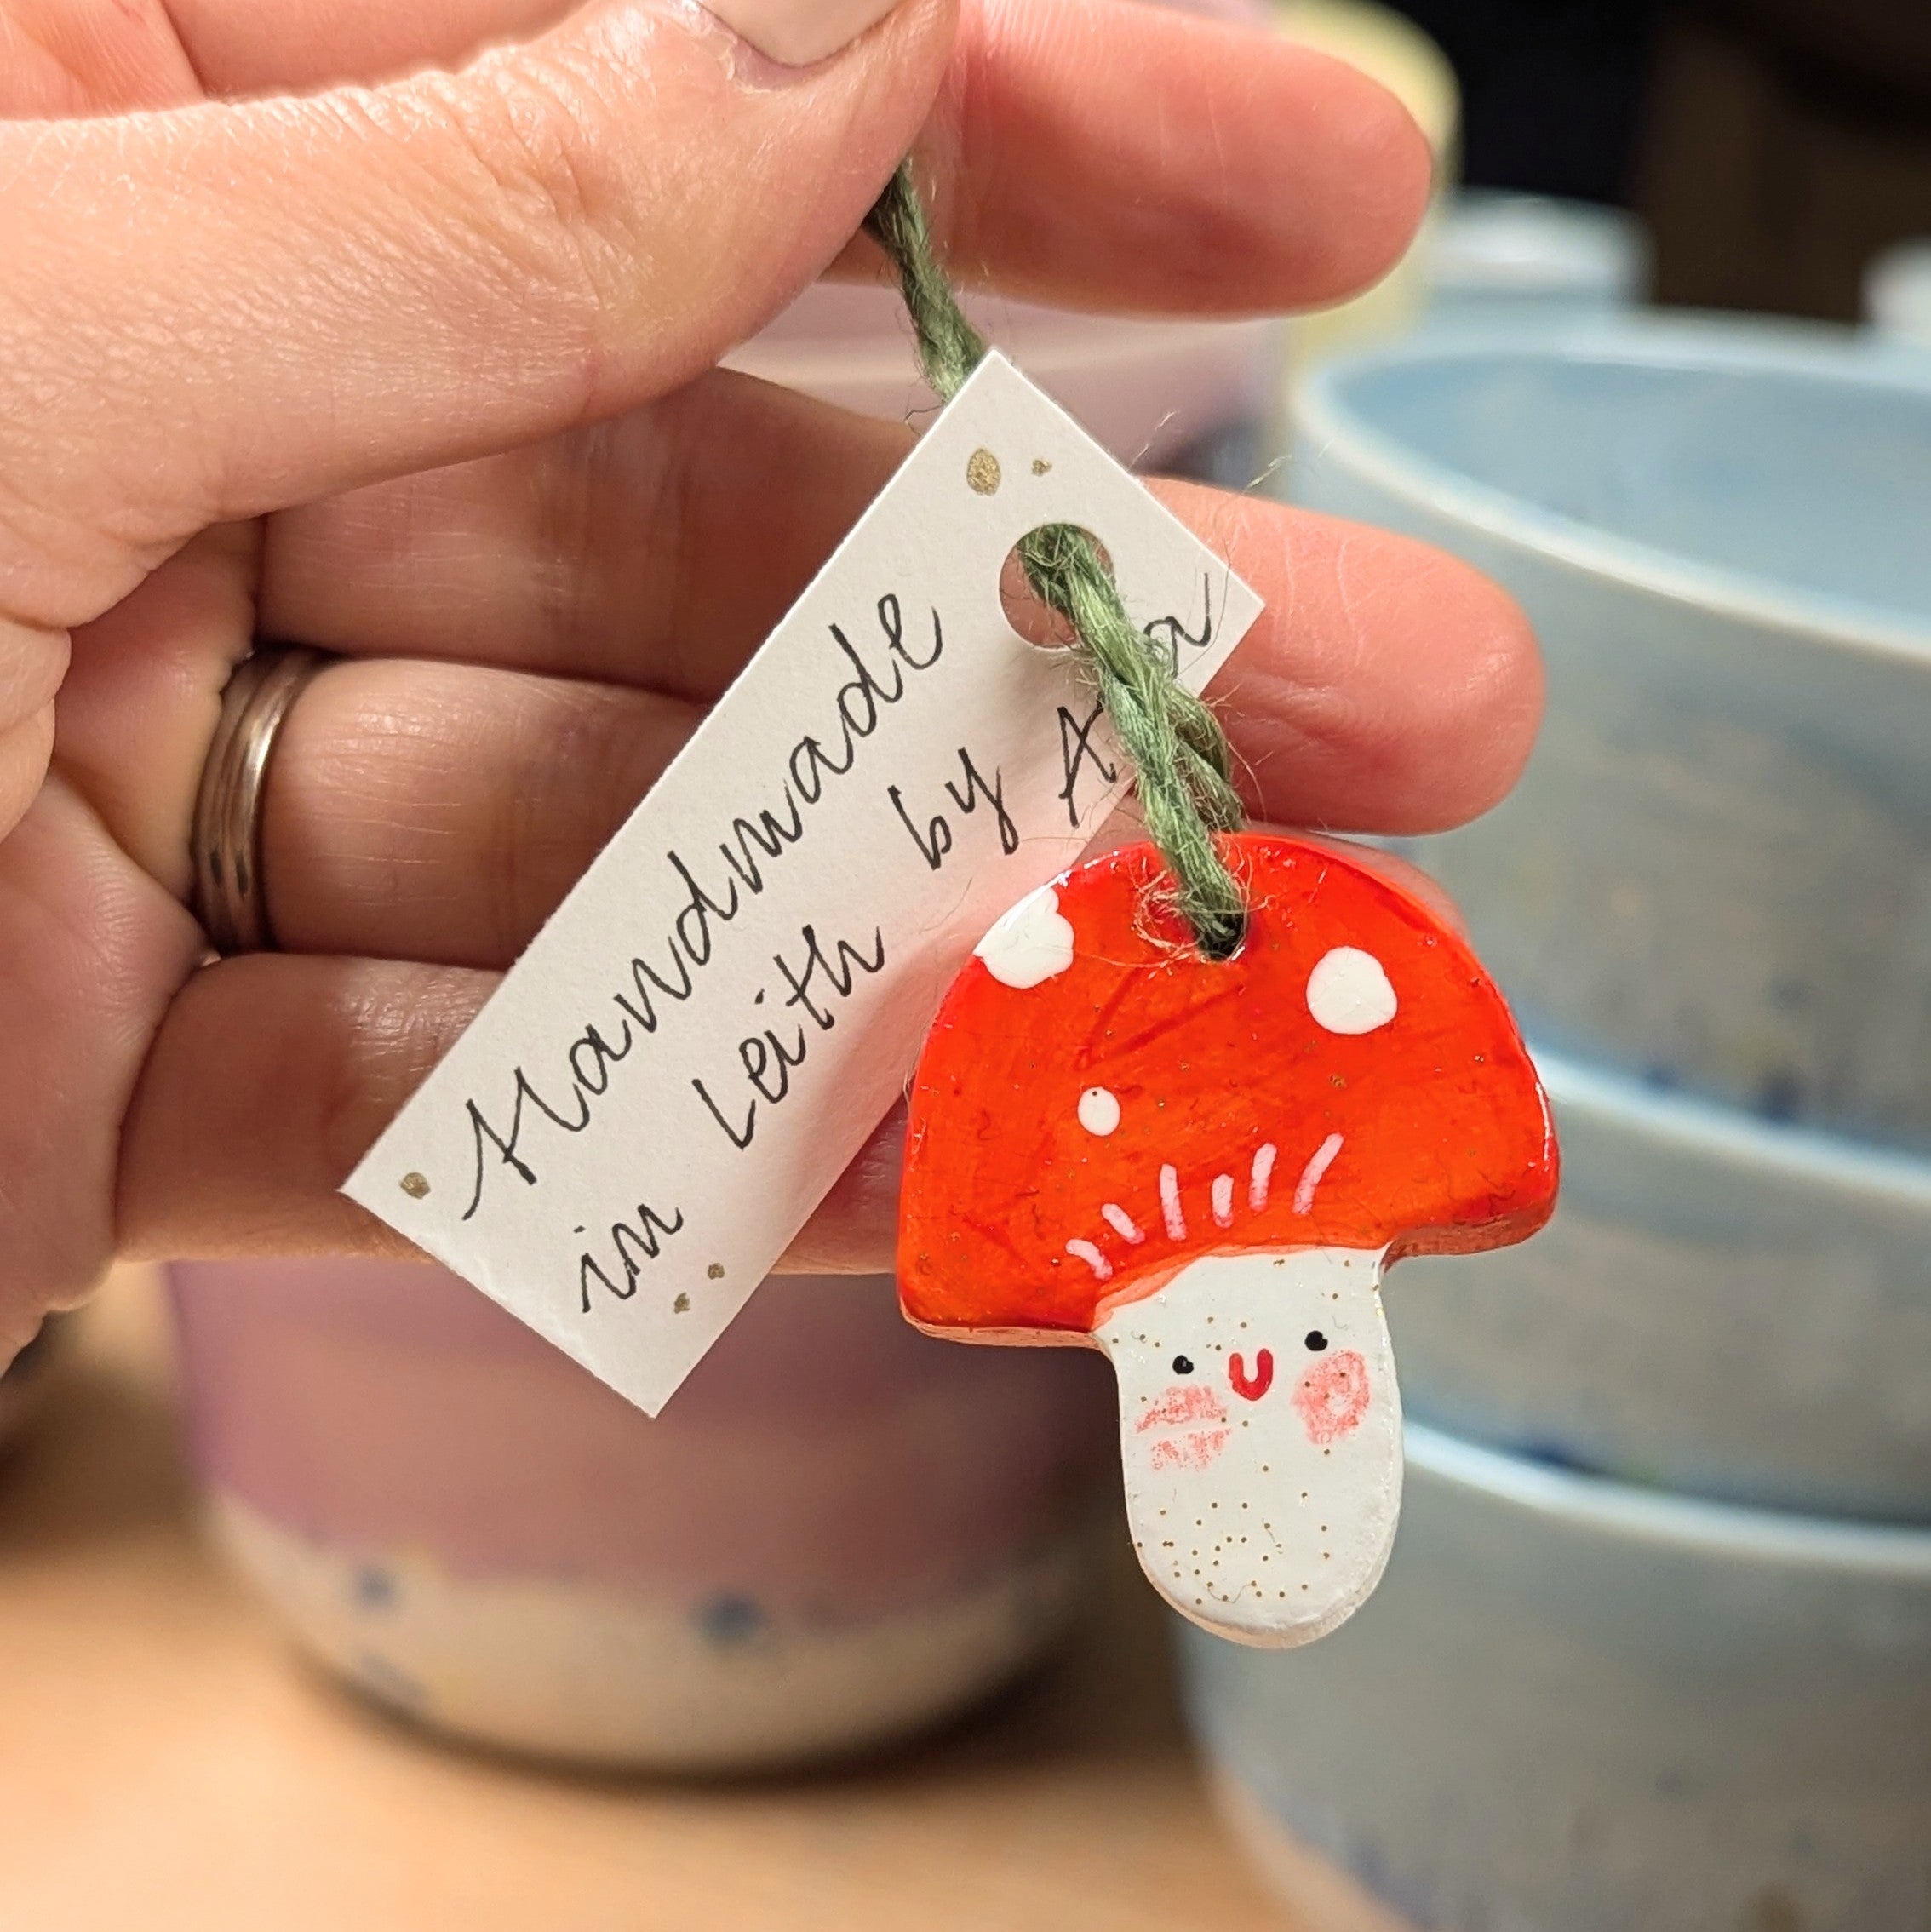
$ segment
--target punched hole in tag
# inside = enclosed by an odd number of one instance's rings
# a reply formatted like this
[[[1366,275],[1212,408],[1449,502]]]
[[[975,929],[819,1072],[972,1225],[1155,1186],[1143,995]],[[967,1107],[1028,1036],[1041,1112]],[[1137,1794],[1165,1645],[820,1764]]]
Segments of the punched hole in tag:
[[[1090,545],[1109,578],[1114,577],[1114,563],[1105,546],[1089,531],[1079,526],[1063,525],[1040,525],[1020,539],[1006,554],[1002,564],[999,585],[1000,605],[1008,624],[1022,640],[1041,650],[1064,651],[1078,642],[1071,620],[1046,604],[1032,587],[1024,556],[1034,546],[1065,542],[1067,534],[1074,531]]]

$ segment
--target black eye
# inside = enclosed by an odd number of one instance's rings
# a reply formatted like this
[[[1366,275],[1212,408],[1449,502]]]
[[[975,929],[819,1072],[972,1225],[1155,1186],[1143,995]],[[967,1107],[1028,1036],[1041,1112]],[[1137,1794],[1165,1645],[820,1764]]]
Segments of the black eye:
[[[1309,1351],[1318,1352],[1325,1350],[1328,1346],[1327,1339],[1321,1331],[1314,1330],[1308,1333],[1304,1339],[1305,1346]]]
[[[1184,1376],[1193,1373],[1194,1365],[1189,1357],[1183,1354],[1175,1356],[1171,1367],[1176,1374]]]

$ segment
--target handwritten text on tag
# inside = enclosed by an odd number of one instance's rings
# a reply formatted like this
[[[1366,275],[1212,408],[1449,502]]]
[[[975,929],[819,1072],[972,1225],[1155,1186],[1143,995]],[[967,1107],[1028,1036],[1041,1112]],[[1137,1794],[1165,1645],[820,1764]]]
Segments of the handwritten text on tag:
[[[1070,655],[1028,645],[1009,627],[998,595],[1001,565],[1018,538],[1042,523],[1077,522],[1105,546],[1127,609],[1198,690],[1244,634],[1261,607],[1253,594],[1048,399],[994,355],[961,391],[689,744],[543,929],[470,1028],[359,1165],[344,1190],[649,1412],[656,1413],[723,1330],[903,1090],[925,1028],[954,972],[995,917],[1072,863],[1129,780],[1109,726]]]

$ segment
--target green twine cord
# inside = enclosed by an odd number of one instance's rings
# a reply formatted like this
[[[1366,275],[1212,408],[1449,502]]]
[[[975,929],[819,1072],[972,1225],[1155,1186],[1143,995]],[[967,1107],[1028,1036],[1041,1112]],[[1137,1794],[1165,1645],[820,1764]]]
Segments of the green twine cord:
[[[1245,930],[1246,908],[1240,888],[1215,844],[1214,833],[1237,830],[1243,822],[1226,737],[1212,710],[1179,682],[1160,651],[1131,621],[1094,541],[1075,525],[1044,525],[1022,540],[1018,552],[1034,594],[1073,627],[1078,655],[1092,677],[1123,749],[1135,767],[1148,832],[1165,857],[1178,882],[1172,902],[1208,958],[1225,959],[1237,950]],[[895,264],[927,381],[943,401],[950,401],[983,358],[988,347],[962,312],[935,252],[909,161],[902,164],[868,218],[867,226]]]

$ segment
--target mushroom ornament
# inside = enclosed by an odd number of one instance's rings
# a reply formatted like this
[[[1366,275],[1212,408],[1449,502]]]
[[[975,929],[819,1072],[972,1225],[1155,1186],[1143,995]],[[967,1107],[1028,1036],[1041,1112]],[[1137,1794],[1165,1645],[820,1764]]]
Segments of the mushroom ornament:
[[[1250,909],[1243,943],[1230,960],[1208,960],[1161,896],[1172,882],[1155,847],[1134,845],[1079,866],[1021,902],[988,931],[948,992],[922,1053],[912,1094],[898,1262],[903,1310],[924,1331],[959,1340],[1095,1345],[1116,1370],[1126,1506],[1142,1567],[1175,1608],[1212,1631],[1251,1645],[1287,1647],[1325,1635],[1367,1598],[1388,1559],[1401,1488],[1401,1405],[1378,1288],[1384,1266],[1407,1253],[1476,1251],[1525,1239],[1549,1218],[1557,1183],[1557,1154],[1546,1098],[1502,996],[1462,940],[1431,911],[1357,857],[1267,834],[1234,834],[1221,845]]]

